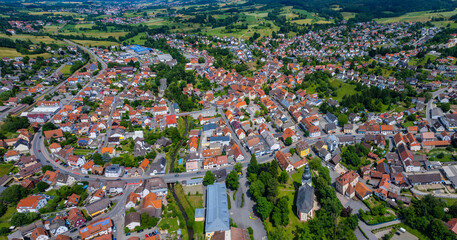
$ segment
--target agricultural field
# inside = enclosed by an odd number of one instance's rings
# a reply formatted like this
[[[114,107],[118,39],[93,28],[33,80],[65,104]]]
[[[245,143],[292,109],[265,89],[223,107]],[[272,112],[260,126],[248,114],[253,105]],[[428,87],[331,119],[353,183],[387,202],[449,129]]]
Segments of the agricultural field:
[[[0,58],[7,57],[11,58],[18,57],[22,57],[26,56],[16,51],[16,50],[17,49],[0,47]],[[45,53],[41,54],[35,54],[37,55],[28,54],[27,56],[34,58],[41,56],[44,58],[48,58],[52,56],[52,54],[48,53]]]
[[[50,14],[54,15],[69,16],[75,16],[78,14],[71,12],[30,12],[27,14],[32,15],[41,15]]]
[[[448,18],[452,16],[457,14],[457,10],[453,10],[455,11],[442,12],[438,12],[434,13],[430,11],[413,12],[407,13],[399,17],[383,18],[373,19],[380,23],[404,22],[423,22],[431,20],[433,17],[438,18]]]
[[[37,36],[21,34],[10,36],[2,33],[1,32],[0,37],[7,38],[14,40],[18,39],[21,40],[25,40],[23,41],[29,40],[35,43],[39,43],[42,42],[46,44],[65,44],[65,43],[59,40],[56,40],[51,38],[47,36]]]
[[[118,46],[119,44],[119,43],[107,41],[102,41],[84,40],[72,40],[75,42],[84,46],[106,46],[104,47],[111,46]]]

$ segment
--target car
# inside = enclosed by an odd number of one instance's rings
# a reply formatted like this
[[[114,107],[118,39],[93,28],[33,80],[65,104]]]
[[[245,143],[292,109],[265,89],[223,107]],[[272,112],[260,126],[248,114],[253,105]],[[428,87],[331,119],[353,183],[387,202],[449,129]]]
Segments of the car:
[[[139,230],[138,233],[140,233],[144,231],[145,230]]]
[[[198,171],[197,174],[201,174],[201,171]]]
[[[78,230],[78,229],[75,228],[75,229],[70,230],[70,233],[72,233]]]
[[[41,160],[39,159],[37,159],[37,162],[41,162]]]
[[[121,192],[120,194],[122,197],[123,193],[123,192]]]
[[[116,226],[113,226],[113,232],[116,232]]]
[[[148,237],[150,236],[147,234],[145,234],[146,239]]]
[[[121,181],[121,178],[117,178],[119,179],[115,179],[119,181],[120,179]]]
[[[38,150],[38,152],[41,152],[41,150]]]
[[[89,176],[84,176],[84,178],[89,178]]]
[[[175,177],[179,177],[179,174],[175,174]]]
[[[55,161],[57,164],[58,160],[58,159],[56,159]]]
[[[132,234],[130,233],[126,233],[126,236],[130,236]]]
[[[153,236],[152,235],[152,232],[148,234],[149,237]]]

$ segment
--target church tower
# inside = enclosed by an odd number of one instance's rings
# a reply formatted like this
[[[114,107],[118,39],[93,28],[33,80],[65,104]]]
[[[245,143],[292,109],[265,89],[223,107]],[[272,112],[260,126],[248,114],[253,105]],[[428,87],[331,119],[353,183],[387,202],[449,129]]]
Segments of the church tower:
[[[308,163],[305,167],[305,169],[302,176],[302,185],[309,184],[307,185],[312,186],[312,177],[310,173],[309,166],[309,165]]]

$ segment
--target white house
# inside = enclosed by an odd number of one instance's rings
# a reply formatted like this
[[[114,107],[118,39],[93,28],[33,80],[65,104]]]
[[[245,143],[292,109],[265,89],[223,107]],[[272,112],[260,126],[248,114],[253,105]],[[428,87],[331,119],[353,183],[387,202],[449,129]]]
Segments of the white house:
[[[47,204],[47,199],[42,196],[33,195],[19,201],[19,202],[16,208],[18,212],[23,213],[29,212],[33,212],[38,213],[38,210],[43,207]]]

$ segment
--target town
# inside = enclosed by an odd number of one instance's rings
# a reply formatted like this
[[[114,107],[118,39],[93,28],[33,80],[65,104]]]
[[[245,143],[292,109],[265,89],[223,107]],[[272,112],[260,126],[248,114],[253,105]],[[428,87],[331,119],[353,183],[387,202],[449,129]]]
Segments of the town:
[[[0,155],[0,235],[6,239],[108,240],[209,239],[219,240],[282,239],[457,239],[457,80],[457,29],[435,26],[429,21],[379,22],[346,20],[293,35],[276,32],[262,36],[256,32],[247,38],[149,29],[160,18],[182,19],[184,14],[174,9],[176,2],[167,3],[159,1],[148,7],[135,3],[128,7],[120,3],[62,8],[47,11],[48,18],[12,19],[5,22],[0,38]],[[103,40],[91,34],[100,29],[107,32]],[[77,13],[93,17],[75,19]],[[3,55],[6,49],[15,51],[13,55]],[[51,30],[59,34],[39,34]],[[119,36],[120,30],[131,32]],[[166,5],[168,10],[157,9]]]

